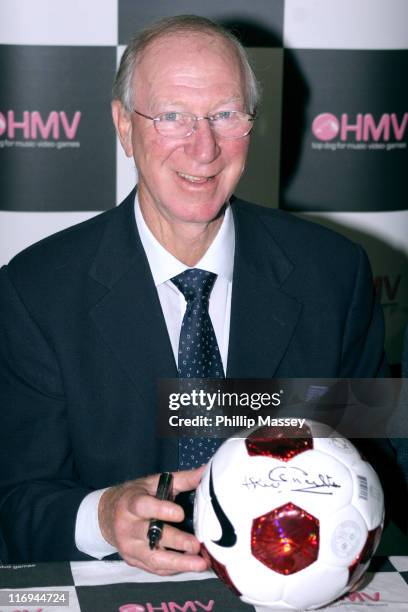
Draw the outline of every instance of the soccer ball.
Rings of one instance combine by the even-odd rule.
[[[202,545],[202,554],[209,560],[214,571],[243,601],[257,606],[257,610],[279,609],[284,610],[312,609],[328,604],[356,586],[366,569],[379,543],[383,525],[384,511],[383,492],[377,475],[349,441],[325,425],[309,421],[302,428],[302,437],[289,437],[284,428],[262,427],[225,441],[208,464],[196,493],[194,513],[195,534]]]

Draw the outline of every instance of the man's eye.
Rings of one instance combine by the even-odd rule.
[[[174,122],[177,121],[180,117],[178,113],[174,112],[168,112],[160,115],[160,121]]]
[[[216,113],[213,117],[213,118],[215,121],[219,121],[231,119],[234,117],[233,113],[230,111],[223,111]]]

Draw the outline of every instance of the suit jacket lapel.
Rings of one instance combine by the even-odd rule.
[[[113,218],[108,224],[89,275],[107,289],[105,295],[91,310],[90,315],[105,341],[135,386],[135,393],[140,394],[140,423],[149,422],[157,414],[158,380],[162,378],[171,378],[178,377],[172,349],[157,293],[146,257],[138,235],[134,214],[134,190],[117,210]],[[166,469],[177,469],[177,440],[162,442],[160,463],[167,464]]]
[[[134,191],[115,211],[108,222],[90,273],[91,278],[102,287],[103,297],[91,309],[90,316],[109,347],[134,384],[135,391],[140,397],[140,423],[150,422],[157,403],[157,381],[161,378],[177,378],[177,370],[161,307],[146,257],[138,236],[134,215]],[[292,265],[268,231],[251,212],[237,202],[233,206],[236,235],[236,242],[227,376],[231,378],[269,378],[274,376],[292,335],[302,306],[292,297],[285,294],[280,287],[292,270]],[[177,470],[177,439],[160,442],[157,460],[158,469]]]
[[[250,210],[243,208],[239,201],[234,201],[233,208],[236,237],[230,331],[227,376],[231,378],[270,378],[274,376],[291,338],[302,307],[295,298],[284,293],[280,288],[294,267],[268,230]]]

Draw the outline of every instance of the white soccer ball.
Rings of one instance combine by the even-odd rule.
[[[208,464],[196,494],[194,514],[195,533],[202,546],[203,555],[208,557],[215,572],[243,601],[263,609],[295,610],[312,609],[328,604],[356,586],[366,569],[379,543],[383,525],[384,505],[382,488],[376,473],[348,440],[326,426],[308,420],[304,437],[287,437],[284,431],[262,427],[225,441]]]

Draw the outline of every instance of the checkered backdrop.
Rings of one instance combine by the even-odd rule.
[[[260,612],[266,608],[242,603],[237,596],[210,572],[182,574],[165,577],[155,576],[119,561],[85,561],[87,562],[25,564],[0,566],[0,584],[2,603],[12,594],[20,599],[26,590],[45,595],[58,589],[62,594],[60,601],[69,600],[69,605],[42,605],[29,606],[23,603],[23,609],[0,605],[1,612],[113,612],[173,612],[180,611],[200,612],[204,610],[216,612]],[[373,558],[358,591],[349,593],[330,605],[320,608],[321,612],[406,612],[408,597],[408,557],[399,556]]]
[[[231,0],[225,3],[213,0],[156,0],[0,0],[0,263],[5,263],[17,252],[46,235],[85,219],[120,202],[135,184],[136,172],[116,141],[110,118],[110,90],[115,68],[126,43],[135,30],[159,17],[191,12],[211,17],[234,29],[248,48],[263,89],[263,102],[252,138],[249,166],[236,194],[269,207],[278,206],[334,228],[362,244],[369,254],[387,323],[387,354],[391,363],[399,363],[403,330],[408,321],[408,209],[406,190],[408,123],[407,75],[408,61],[408,3],[404,0]]]

